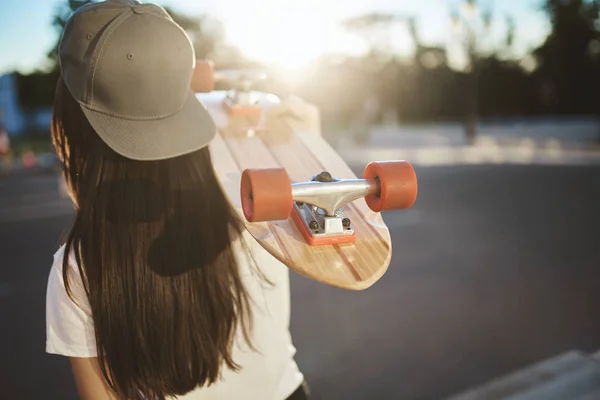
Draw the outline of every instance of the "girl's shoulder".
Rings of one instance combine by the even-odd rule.
[[[64,262],[66,255],[66,245],[62,244],[54,254],[48,282],[47,293],[48,297],[61,298],[66,292],[66,287],[64,279]],[[68,255],[67,268],[67,274],[69,287],[71,296],[67,296],[85,310],[89,309],[88,301],[79,266],[77,264],[74,252],[71,250]]]
[[[62,281],[63,272],[64,266],[64,262],[66,255],[66,244],[62,244],[54,254],[53,257],[53,261],[51,269],[51,274],[56,274],[60,276]],[[68,256],[67,266],[68,268],[69,284],[71,281],[80,282],[82,281],[80,273],[73,250],[71,249]]]
[[[95,346],[94,328],[89,302],[76,264],[74,254],[69,256],[67,266],[68,266],[69,294],[66,289],[63,272],[63,262],[65,258],[65,246],[63,245],[55,252],[52,265],[48,279],[46,298],[46,349],[48,353],[74,357],[95,357],[97,353]]]

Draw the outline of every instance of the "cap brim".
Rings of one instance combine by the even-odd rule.
[[[91,110],[82,105],[81,108],[91,125],[105,143],[117,153],[127,158],[137,160],[159,160],[177,157],[200,149],[208,145],[216,135],[216,125],[205,107],[196,97],[194,93],[190,90],[183,108],[176,113],[167,117],[153,120],[135,120],[118,118]]]

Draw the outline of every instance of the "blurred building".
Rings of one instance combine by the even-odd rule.
[[[18,136],[27,133],[34,133],[47,132],[50,125],[52,109],[47,106],[42,106],[31,109],[24,107],[19,95],[17,84],[17,73],[8,73],[10,74],[0,75],[0,120],[9,136]]]

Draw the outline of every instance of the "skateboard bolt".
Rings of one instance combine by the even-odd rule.
[[[350,223],[351,223],[349,219],[350,218],[343,218],[342,221],[343,227],[347,229],[350,227]]]
[[[309,227],[314,231],[317,231],[318,229],[318,223],[316,221],[312,221],[309,223]]]
[[[313,179],[319,182],[332,182],[333,180],[333,179],[330,173],[326,171],[324,171],[320,173]]]

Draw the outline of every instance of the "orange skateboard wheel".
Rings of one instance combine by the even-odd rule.
[[[197,60],[193,73],[191,83],[191,87],[194,93],[208,93],[214,90],[214,70],[213,63],[208,60]]]
[[[370,162],[365,169],[363,176],[364,179],[379,179],[380,189],[379,194],[366,195],[365,199],[370,209],[376,212],[391,210],[398,210],[410,208],[416,200],[418,189],[416,174],[411,164],[405,161],[385,161],[381,162]]]
[[[293,205],[291,181],[285,169],[281,168],[276,168],[272,169],[247,169],[243,171],[241,179],[241,193],[242,207],[244,215],[249,222],[256,222],[278,220],[285,220],[291,215]]]

